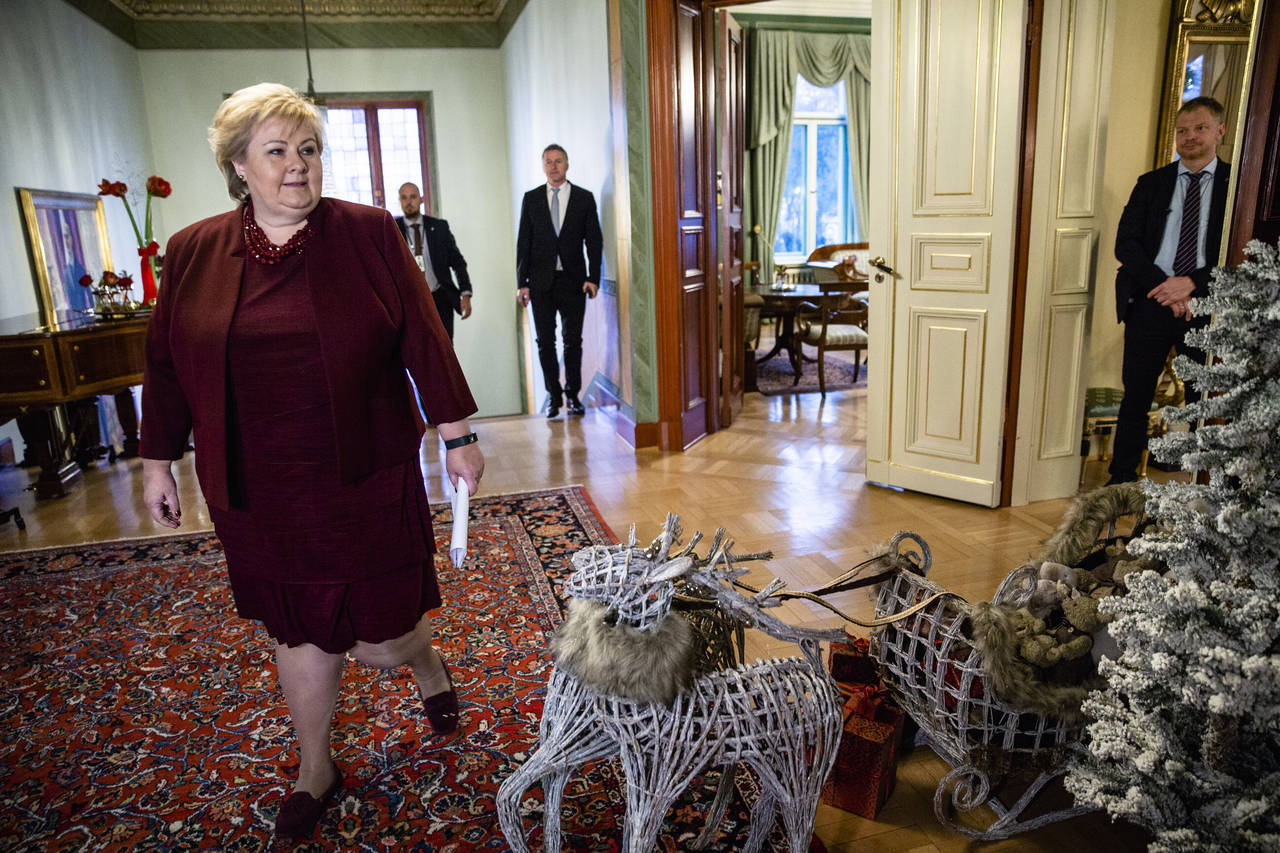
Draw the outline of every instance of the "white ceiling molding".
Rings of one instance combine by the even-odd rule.
[[[756,15],[771,15],[788,16],[871,18],[872,6],[871,0],[766,0],[765,2],[751,3],[732,7],[732,12]]]

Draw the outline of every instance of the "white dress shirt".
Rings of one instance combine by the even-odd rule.
[[[1173,276],[1173,268],[1181,227],[1188,179],[1182,176],[1191,172],[1180,162],[1160,248],[1154,260],[1155,264],[1168,276]],[[1215,170],[1220,160],[1216,157],[1200,171],[1200,219],[1196,258],[1196,269],[1206,266],[1205,247],[1214,183]]]
[[[423,272],[431,292],[435,292],[440,286],[432,267],[429,252],[425,223],[421,216],[414,218],[406,216],[405,221],[409,244],[412,252],[415,248],[414,241],[414,228],[418,228],[421,235],[422,254],[414,256]]]

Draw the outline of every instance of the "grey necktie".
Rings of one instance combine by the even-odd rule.
[[[554,231],[558,237],[561,227],[560,222],[560,210],[558,196],[560,188],[552,188],[552,197],[550,211]]]

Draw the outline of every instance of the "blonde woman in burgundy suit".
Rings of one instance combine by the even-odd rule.
[[[444,659],[432,647],[429,611],[442,603],[433,567],[434,540],[418,456],[420,439],[405,375],[410,372],[446,445],[448,477],[477,491],[485,461],[466,418],[477,409],[414,259],[387,211],[320,197],[322,124],[316,107],[287,87],[264,83],[238,91],[220,105],[209,138],[237,209],[197,222],[173,236],[166,250],[165,279],[148,331],[143,411],[144,503],[158,523],[176,529],[182,516],[170,461],[180,458],[193,429],[199,483],[225,554],[237,612],[261,623],[274,639],[279,679],[299,746],[297,783],[276,816],[278,836],[309,836],[344,780],[330,753],[330,728],[345,654],[380,669],[408,664],[421,694],[427,723],[440,734],[458,727],[458,701]]]

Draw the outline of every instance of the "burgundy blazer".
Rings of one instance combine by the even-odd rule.
[[[390,214],[382,209],[325,198],[309,217],[316,232],[304,250],[305,267],[332,404],[341,482],[351,482],[380,469],[404,462],[418,452],[422,430],[414,416],[405,370],[413,376],[433,423],[448,423],[469,416],[477,409],[425,281]],[[196,471],[207,503],[229,510],[227,442],[227,337],[240,292],[246,260],[240,208],[196,223],[172,236],[165,251],[162,285],[148,328],[142,414],[141,456],[149,459],[180,459],[192,429],[196,448]]]

